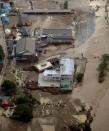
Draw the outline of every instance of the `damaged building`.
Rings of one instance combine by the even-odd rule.
[[[72,89],[73,83],[74,67],[74,60],[70,58],[62,58],[60,59],[59,68],[53,69],[48,69],[43,72],[44,73],[39,74],[38,86],[41,87],[56,87],[61,89],[62,90],[71,91]]]

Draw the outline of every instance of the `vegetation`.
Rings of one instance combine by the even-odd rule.
[[[84,125],[84,126],[80,124],[81,125],[75,126],[69,126],[70,131],[82,131],[80,130],[87,131],[91,131],[91,129],[90,125]]]
[[[26,96],[21,96],[16,98],[15,103],[17,106],[14,112],[13,117],[14,118],[18,120],[26,122],[30,121],[33,117],[33,113],[32,115],[33,110],[33,106],[35,102],[35,99],[30,95],[31,96],[24,95]]]
[[[83,76],[83,74],[82,73],[78,73],[76,77],[77,82],[82,82]]]
[[[11,95],[16,93],[16,84],[13,82],[8,80],[4,80],[1,86],[2,87],[2,91],[7,95]]]
[[[0,64],[0,73],[2,69],[3,68],[3,64]]]
[[[4,58],[4,52],[2,46],[0,44],[0,62],[2,62]],[[3,67],[3,63],[0,63],[0,73]]]
[[[15,101],[16,106],[17,105],[22,104],[30,104],[32,107],[35,101],[35,99],[31,96],[24,95],[24,96],[17,97]]]
[[[68,9],[68,1],[65,1],[64,4],[64,9]]]
[[[99,75],[99,80],[97,81],[102,82],[104,81],[104,78],[106,74],[106,72],[108,69],[109,55],[107,54],[103,54],[101,60],[101,62],[98,67]]]
[[[16,106],[13,116],[15,119],[26,122],[30,121],[33,117],[32,111],[33,111],[32,107],[30,106],[26,103],[22,104],[17,105],[17,108]]]
[[[4,52],[2,46],[0,44],[0,61],[4,59]]]

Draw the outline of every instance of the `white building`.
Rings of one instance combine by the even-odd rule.
[[[74,73],[74,60],[70,58],[62,58],[60,61],[60,70],[61,78],[68,78],[72,80],[72,77]]]
[[[52,70],[45,70],[43,74],[43,78],[44,80],[48,80],[51,81],[49,80],[58,81],[62,79],[67,79],[72,80],[73,79],[74,69],[74,60],[70,58],[62,58],[60,61],[60,67],[58,69]]]

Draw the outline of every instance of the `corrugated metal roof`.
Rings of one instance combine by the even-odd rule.
[[[72,37],[72,29],[43,29],[42,31],[42,35],[47,35],[48,36],[60,38],[60,37],[64,38],[62,37]]]
[[[60,61],[60,67],[57,71],[56,69],[54,70],[45,70],[43,74],[45,77],[47,76],[56,77],[54,76],[61,77],[63,75],[72,76],[74,71],[74,60],[70,58],[62,58]]]
[[[60,71],[52,70],[45,70],[43,74],[45,76],[53,75],[54,76],[60,77]]]
[[[74,71],[74,60],[70,58],[62,58],[60,61],[60,71],[61,75],[72,75],[72,74]]]
[[[16,54],[20,54],[21,52],[21,54],[26,52],[30,52],[31,54],[35,54],[35,41],[31,38],[24,38],[20,39],[17,43],[16,48]]]

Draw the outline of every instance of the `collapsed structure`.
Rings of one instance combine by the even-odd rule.
[[[39,74],[38,87],[56,87],[61,89],[62,90],[71,91],[72,89],[73,83],[74,67],[74,60],[70,58],[61,58],[59,63],[59,67],[54,69],[46,69],[43,73]]]

